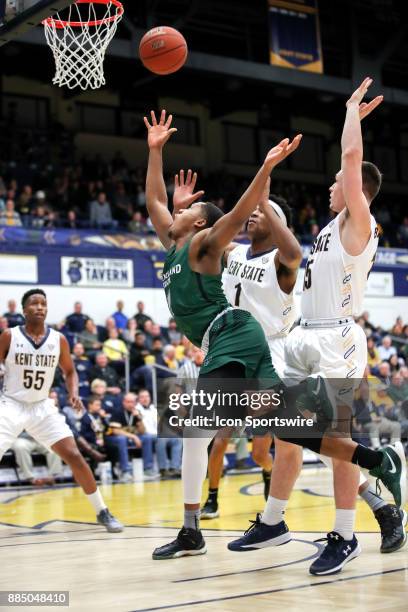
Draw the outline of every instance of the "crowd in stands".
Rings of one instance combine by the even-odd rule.
[[[73,229],[91,228],[108,231],[127,231],[138,234],[153,234],[154,230],[147,216],[145,186],[145,167],[130,167],[119,151],[108,162],[98,155],[92,158],[85,156],[76,162],[72,143],[68,147],[69,137],[64,130],[53,138],[66,144],[60,145],[59,156],[56,162],[51,162],[51,145],[44,136],[35,138],[35,132],[27,131],[17,131],[11,149],[4,148],[4,157],[0,161],[0,226],[46,229],[64,228]],[[312,243],[322,227],[328,223],[331,217],[328,207],[328,188],[317,185],[277,180],[273,184],[273,191],[286,198],[293,211],[293,229],[302,243]],[[381,228],[380,245],[408,248],[408,217],[403,211],[403,203],[395,199],[388,201],[383,193],[374,204],[374,213]],[[205,190],[205,199],[212,201],[225,211],[230,210],[248,186],[249,180],[219,172],[199,175],[199,188]],[[173,176],[166,176],[166,186],[170,203],[174,189]]]
[[[65,415],[79,446],[95,469],[100,462],[109,460],[114,468],[114,477],[126,482],[132,479],[131,459],[141,453],[145,476],[150,477],[174,478],[180,476],[182,441],[166,430],[157,428],[166,427],[167,421],[159,418],[168,411],[167,395],[178,386],[188,393],[193,389],[187,387],[198,375],[203,358],[202,351],[192,346],[179,331],[174,320],[170,319],[167,327],[160,327],[145,311],[144,302],[138,301],[135,314],[124,312],[124,302],[118,299],[116,311],[110,314],[104,325],[96,325],[89,313],[84,313],[80,302],[76,302],[72,312],[56,326],[68,339],[79,380],[79,391],[85,407],[81,413],[69,408],[62,374],[57,370],[52,393],[52,397]],[[371,324],[368,313],[364,312],[357,320],[367,336],[368,365],[354,402],[354,436],[375,449],[386,441],[404,440],[408,451],[408,327],[399,316],[389,331]],[[50,476],[46,483],[51,482],[61,469],[61,464],[45,449],[40,449],[34,440],[24,434],[13,447],[19,465],[25,478],[34,482],[30,454],[35,451],[46,455]],[[8,310],[0,319],[0,331],[23,323],[24,319],[17,309],[16,302],[11,299],[8,303]],[[153,405],[153,364],[157,365],[158,405]]]

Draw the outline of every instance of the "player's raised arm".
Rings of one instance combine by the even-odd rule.
[[[200,253],[219,256],[236,235],[259,203],[265,186],[266,181],[274,167],[296,150],[300,143],[302,135],[298,134],[291,142],[288,138],[282,140],[279,144],[269,151],[262,166],[253,180],[245,192],[232,210],[221,218],[215,224],[207,234],[200,248]]]
[[[278,250],[278,259],[285,267],[290,269],[295,270],[299,267],[302,260],[302,248],[292,232],[278,215],[275,210],[271,205],[269,200],[270,186],[270,179],[268,179],[258,207],[264,214],[268,222],[270,229],[273,234],[274,242]]]
[[[83,408],[79,395],[78,376],[74,366],[70,352],[70,348],[67,339],[61,333],[60,338],[60,356],[59,365],[64,375],[64,377],[67,388],[69,400],[73,408],[78,410]]]
[[[172,134],[177,131],[176,128],[171,128],[172,115],[169,115],[166,121],[166,111],[162,110],[159,122],[157,120],[154,111],[151,111],[151,124],[145,116],[144,121],[148,131],[148,136],[149,156],[146,183],[146,195],[147,209],[153,225],[164,247],[169,248],[172,242],[168,235],[169,229],[172,223],[172,217],[168,209],[168,201],[163,174],[162,149],[165,144]]]
[[[353,225],[362,236],[370,233],[370,213],[369,204],[363,192],[362,170],[363,152],[363,144],[361,128],[361,120],[382,102],[382,96],[379,96],[367,104],[361,102],[372,82],[372,78],[366,78],[352,95],[346,104],[347,109],[341,142],[342,152],[342,158],[343,190],[347,209],[354,223]]]

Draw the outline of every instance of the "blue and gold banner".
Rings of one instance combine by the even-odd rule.
[[[278,66],[323,74],[323,62],[321,46],[318,9],[317,0],[268,0],[269,6],[270,64]]]

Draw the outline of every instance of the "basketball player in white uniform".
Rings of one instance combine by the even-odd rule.
[[[68,343],[63,335],[45,325],[47,313],[47,300],[43,289],[33,289],[25,293],[22,299],[22,306],[25,319],[25,325],[6,330],[0,335],[0,363],[4,361],[5,367],[3,389],[0,399],[0,460],[22,431],[26,430],[34,439],[59,455],[70,467],[76,481],[82,488],[97,514],[97,521],[110,532],[119,532],[123,530],[123,526],[109,511],[97,487],[93,474],[77,447],[70,429],[49,395],[57,365],[61,368],[64,375],[70,403],[76,410],[82,407],[78,392],[78,378],[72,360]]]
[[[248,221],[247,233],[251,241],[250,245],[234,243],[229,246],[224,255],[225,263],[223,282],[224,291],[230,304],[248,310],[261,324],[267,338],[274,367],[280,377],[283,378],[284,368],[284,348],[285,340],[296,319],[296,313],[293,294],[298,269],[302,259],[302,251],[298,242],[288,227],[291,212],[284,199],[274,195],[269,199],[270,180],[268,180],[262,200]],[[223,460],[228,443],[228,438],[215,438],[210,452],[208,469],[209,485],[209,495],[201,513],[201,519],[211,519],[219,516],[218,505],[218,487],[222,472]],[[264,494],[266,500],[269,493],[272,464],[270,452],[272,438],[270,434],[253,437],[252,459],[263,468]],[[274,444],[279,445],[280,441],[276,439]]]
[[[368,162],[362,162],[363,151],[360,120],[382,101],[382,97],[377,97],[368,105],[359,105],[372,81],[367,78],[349,100],[342,139],[342,168],[331,188],[330,207],[339,215],[321,231],[311,250],[305,272],[301,309],[301,325],[289,334],[285,347],[285,382],[297,382],[313,374],[319,374],[330,379],[335,391],[340,418],[343,422],[344,435],[349,431],[350,413],[353,387],[363,376],[367,358],[366,338],[362,329],[354,323],[353,316],[360,314],[368,274],[374,260],[378,242],[378,233],[375,220],[370,213],[370,205],[380,188],[381,176],[377,168]],[[353,532],[356,496],[359,484],[359,472],[356,466],[337,460],[333,460],[336,519],[334,530],[328,534],[328,544],[309,569],[312,574],[327,575],[339,572],[347,562],[358,555],[361,550]],[[282,516],[302,463],[302,450],[283,442],[287,465],[295,466],[288,475],[275,466],[271,483],[271,493],[262,517],[258,516],[253,529],[241,538],[229,544],[231,550],[249,550],[281,543],[287,529]],[[369,488],[361,494],[374,510],[382,531],[382,552],[392,552],[400,548],[406,540],[403,526],[404,514],[397,507],[388,505]],[[405,461],[403,449],[399,447],[400,461]],[[280,486],[275,486],[274,479],[279,480]]]

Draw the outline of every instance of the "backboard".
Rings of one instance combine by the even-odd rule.
[[[39,24],[43,20],[61,10],[74,3],[75,0],[0,0],[0,46],[18,38],[22,34]]]

